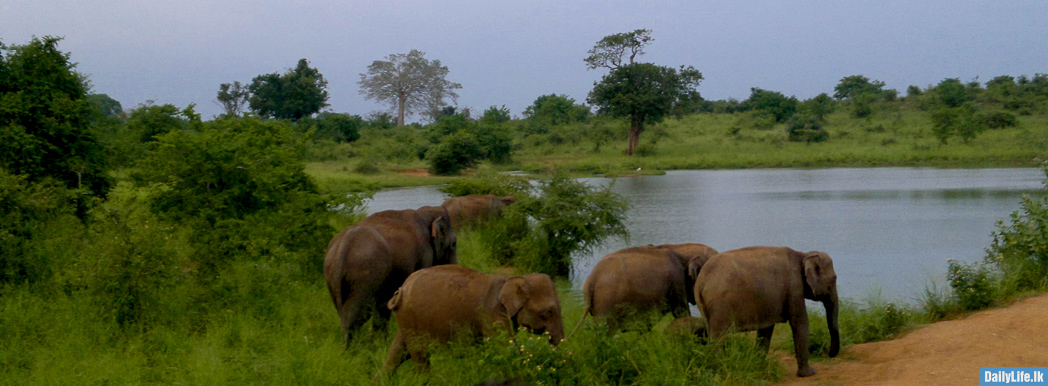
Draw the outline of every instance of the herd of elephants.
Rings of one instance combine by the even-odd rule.
[[[381,373],[387,374],[410,357],[420,364],[427,364],[427,345],[447,341],[462,333],[484,336],[523,328],[537,334],[546,334],[554,346],[565,339],[560,302],[552,279],[543,273],[520,276],[486,274],[457,264],[455,229],[495,216],[515,201],[511,196],[472,195],[449,198],[440,206],[377,212],[339,232],[329,244],[324,263],[324,276],[341,321],[343,337],[347,347],[354,331],[375,314],[377,323],[384,323],[396,311],[398,329]],[[799,376],[810,376],[816,372],[808,364],[808,316],[805,299],[823,302],[831,340],[830,357],[839,352],[837,279],[830,256],[821,252],[800,252],[784,247],[748,247],[720,253],[701,243],[632,246],[602,257],[584,283],[583,294],[585,309],[576,329],[588,315],[608,325],[610,331],[622,328],[628,316],[654,310],[671,313],[678,318],[666,329],[716,338],[730,331],[757,331],[758,344],[767,351],[775,323],[788,322],[792,330]],[[704,317],[690,317],[689,304],[696,304]]]

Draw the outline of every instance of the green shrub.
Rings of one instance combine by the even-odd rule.
[[[1017,117],[1009,112],[998,111],[989,114],[982,117],[983,125],[992,130],[995,129],[1017,126],[1018,122]]]
[[[460,131],[442,138],[440,142],[429,149],[426,153],[426,158],[430,165],[430,170],[433,174],[442,175],[451,175],[460,173],[464,169],[472,166],[483,156],[480,147],[477,143],[475,136],[470,133],[464,131]]]
[[[827,132],[823,129],[821,120],[814,116],[808,115],[797,115],[789,120],[787,127],[788,137],[789,141],[799,142],[803,141],[808,143],[817,142],[823,142],[827,140],[829,136]]]
[[[59,258],[48,251],[46,246],[52,238],[59,239],[66,237],[79,238],[82,227],[78,219],[74,216],[76,192],[67,189],[58,181],[47,179],[41,182],[28,182],[24,176],[10,174],[0,166],[0,284],[15,282],[35,283],[49,279],[55,271],[55,267],[62,263]]]
[[[996,298],[996,277],[986,265],[978,263],[969,264],[951,259],[948,263],[947,277],[960,306],[966,310],[977,310],[985,308],[992,304]]]
[[[1010,290],[1017,291],[1040,290],[1048,288],[1048,195],[1035,196],[1031,195],[1024,195],[1020,209],[1011,214],[1009,223],[1002,220],[997,222],[997,229],[993,234],[993,240],[984,261],[996,267],[1003,273],[1005,286]],[[1048,176],[1048,161],[1042,161],[1041,168]]]

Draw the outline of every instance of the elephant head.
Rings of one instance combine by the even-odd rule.
[[[718,253],[718,251],[706,245],[698,243],[686,243],[682,244],[663,244],[657,247],[668,249],[674,252],[681,261],[682,265],[686,270],[686,285],[687,299],[690,304],[696,304],[693,288],[696,278],[702,267],[710,257]]]
[[[553,283],[549,276],[542,274],[531,274],[525,276],[513,277],[507,280],[500,291],[498,297],[500,303],[506,310],[506,316],[517,326],[524,327],[536,334],[548,332],[552,344],[557,345],[564,337],[560,303]]]
[[[825,309],[831,340],[831,345],[829,353],[829,357],[835,357],[839,351],[838,306],[839,306],[836,284],[836,277],[832,260],[825,252],[807,252],[803,259],[803,272],[805,287],[805,298],[823,303]]]
[[[429,229],[429,234],[433,256],[432,265],[453,264],[457,264],[457,236],[452,228],[447,209],[441,206],[428,206],[417,209],[418,213]]]

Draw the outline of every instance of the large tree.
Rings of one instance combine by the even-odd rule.
[[[690,100],[697,93],[695,89],[702,79],[702,73],[690,66],[677,69],[646,63],[636,63],[619,66],[611,71],[595,84],[586,101],[598,107],[598,113],[626,118],[630,121],[627,154],[632,155],[639,142],[639,136],[645,125],[659,123],[682,101]]]
[[[459,96],[452,90],[461,89],[461,85],[446,79],[449,69],[438,60],[428,60],[424,58],[425,53],[414,49],[407,54],[390,54],[386,60],[377,60],[368,66],[367,73],[360,74],[360,94],[369,99],[390,103],[397,114],[397,125],[405,125],[405,116],[440,108],[446,105],[444,99],[449,98],[453,103]]]
[[[85,188],[98,195],[107,191],[110,183],[107,173],[105,150],[90,127],[93,109],[87,97],[89,88],[86,78],[74,71],[75,63],[70,62],[69,55],[56,49],[60,38],[47,36],[33,39],[25,45],[0,46],[0,168],[17,175],[24,175],[32,182],[51,178],[61,181],[70,188]]]
[[[327,106],[328,94],[326,90],[327,82],[317,69],[309,67],[307,59],[300,59],[296,67],[283,74],[273,73],[256,76],[248,87],[250,109],[260,116],[270,118],[298,120],[303,117],[311,116]]]

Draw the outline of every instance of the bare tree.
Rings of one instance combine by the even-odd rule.
[[[367,67],[369,72],[360,74],[362,79],[358,82],[361,88],[359,92],[367,98],[392,104],[392,110],[397,111],[397,125],[404,125],[406,116],[445,106],[445,97],[456,102],[458,95],[452,90],[461,89],[461,84],[447,81],[448,68],[435,59],[431,61],[424,58],[424,52],[413,49],[407,54],[390,54],[387,60],[377,60]]]

